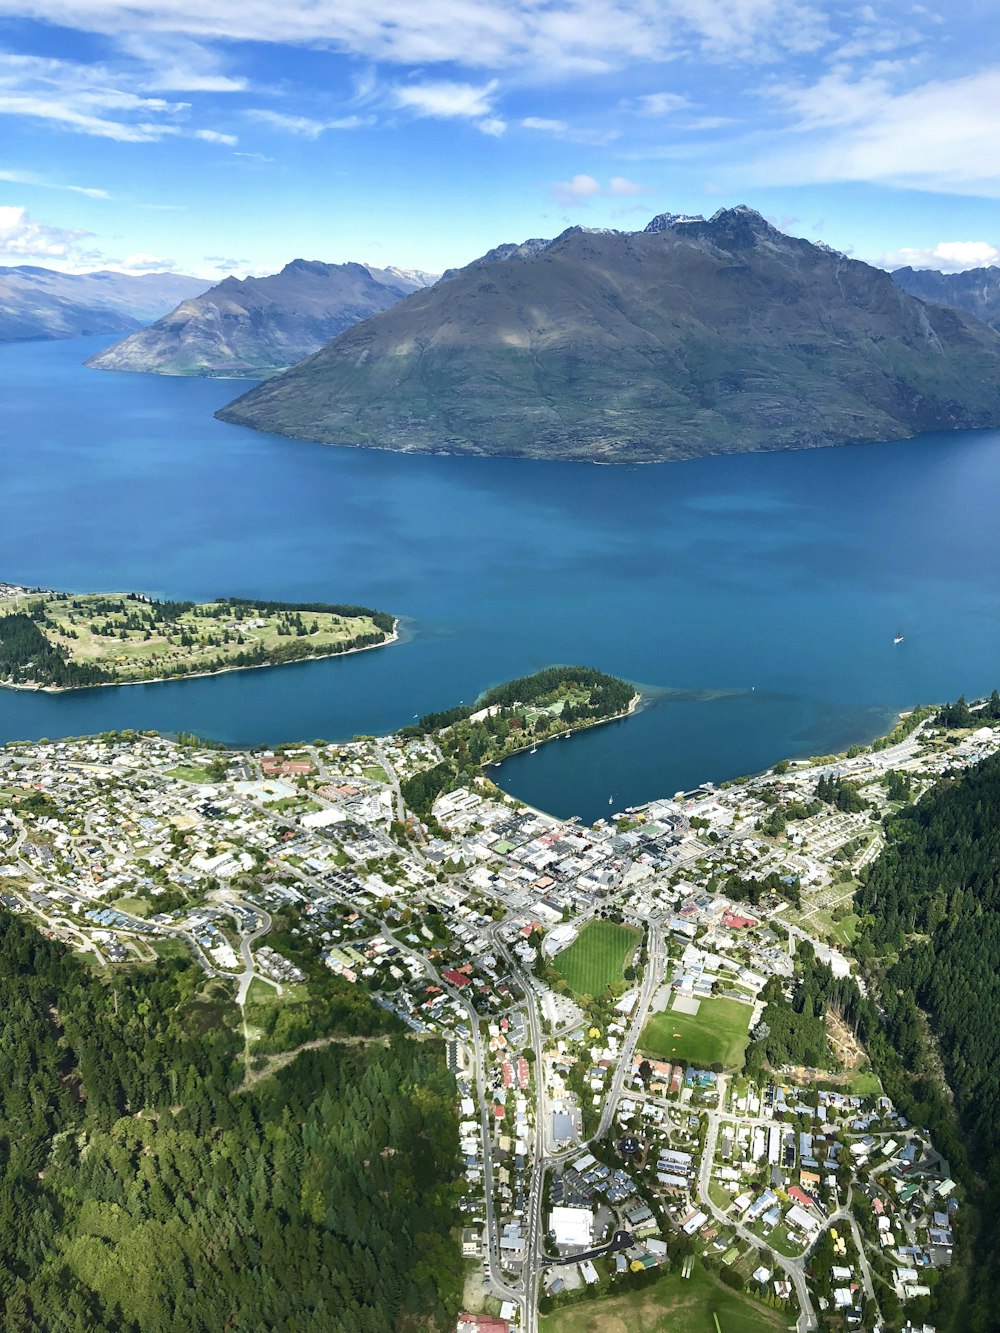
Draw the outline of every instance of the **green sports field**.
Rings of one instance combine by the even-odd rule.
[[[571,945],[553,958],[553,966],[562,974],[573,994],[599,996],[609,984],[623,981],[623,969],[640,939],[640,932],[635,928],[606,921],[590,921],[583,929]]]
[[[748,1038],[748,1027],[753,1007],[731,999],[712,998],[701,1001],[697,1015],[685,1015],[671,1009],[653,1016],[646,1025],[640,1039],[640,1047],[646,1054],[668,1061],[705,1069],[718,1062],[729,1068],[741,1067]]]
[[[696,1264],[690,1280],[684,1280],[675,1272],[666,1273],[653,1286],[571,1305],[540,1319],[541,1333],[717,1333],[777,1333],[794,1327],[791,1315],[767,1307],[729,1288]]]

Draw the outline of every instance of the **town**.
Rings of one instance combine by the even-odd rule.
[[[908,1123],[885,1094],[852,1027],[830,1005],[807,1061],[778,1064],[752,1056],[768,1048],[768,1023],[811,967],[848,987],[860,984],[852,949],[856,877],[883,847],[883,816],[918,798],[936,779],[1000,750],[1000,725],[947,730],[925,709],[902,718],[891,737],[843,756],[783,762],[761,775],[673,795],[587,826],[524,807],[483,776],[440,793],[421,815],[406,805],[413,778],[440,766],[445,753],[435,732],[237,752],[138,732],[6,746],[0,753],[0,903],[109,969],[190,955],[211,979],[229,986],[243,1015],[248,1063],[267,1058],[269,1035],[308,1006],[317,989],[372,1000],[415,1036],[443,1038],[458,1095],[462,1184],[456,1223],[468,1272],[459,1333],[568,1333],[589,1312],[662,1282],[690,1292],[723,1288],[749,1329],[924,1328],[923,1303],[951,1259],[963,1194],[924,1127]]]

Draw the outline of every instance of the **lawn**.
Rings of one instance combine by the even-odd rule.
[[[697,1015],[687,1015],[670,1010],[655,1015],[648,1021],[640,1039],[640,1047],[649,1055],[676,1063],[705,1068],[719,1062],[729,1068],[741,1067],[748,1038],[748,1026],[753,1007],[735,1000],[720,998],[703,999]]]
[[[188,960],[191,956],[190,946],[183,940],[174,936],[151,941],[151,946],[159,957],[166,960],[171,960],[179,958]]]
[[[266,1025],[271,1010],[284,1008],[299,1009],[309,1004],[310,995],[307,983],[284,984],[280,997],[273,986],[256,977],[251,982],[246,998],[245,1013],[248,1026]]]
[[[130,682],[218,670],[226,666],[257,665],[331,655],[367,639],[377,643],[388,638],[387,616],[359,607],[328,606],[320,610],[292,604],[268,603],[259,606],[221,601],[200,604],[155,602],[133,594],[59,594],[30,594],[10,604],[10,608],[37,616],[44,636],[73,663],[100,666],[113,682]]]
[[[690,1280],[683,1280],[678,1273],[667,1273],[653,1286],[570,1305],[540,1319],[540,1333],[717,1333],[776,1333],[791,1328],[794,1322],[786,1314],[771,1309],[735,1292],[696,1264]]]
[[[201,784],[209,784],[214,781],[207,769],[192,764],[182,764],[165,771],[165,775],[189,782]]]
[[[837,943],[843,947],[848,947],[853,944],[860,918],[852,912],[833,925],[832,933]]]
[[[139,918],[145,918],[150,915],[153,909],[152,905],[148,899],[126,896],[111,904],[113,908]]]
[[[870,1097],[876,1097],[882,1095],[882,1089],[880,1081],[876,1074],[869,1072],[861,1072],[854,1075],[849,1082],[847,1092],[852,1096],[865,1098]]]
[[[561,973],[573,994],[596,996],[602,994],[607,985],[623,981],[623,969],[640,939],[640,932],[635,928],[606,921],[590,921],[583,929],[570,946],[553,958],[553,966]]]

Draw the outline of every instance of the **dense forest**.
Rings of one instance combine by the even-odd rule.
[[[458,1160],[454,1085],[438,1045],[398,1037],[304,1052],[292,1063],[246,1088],[233,1026],[238,1015],[226,991],[185,961],[103,978],[61,945],[45,939],[26,921],[3,913],[0,924],[0,1326],[7,1333],[216,1333],[221,1329],[291,1333],[368,1333],[449,1327],[460,1295],[460,1258],[450,1234]]]
[[[962,695],[956,702],[945,704],[939,711],[934,720],[938,726],[960,729],[978,727],[993,721],[1000,720],[1000,694],[995,689],[987,701],[973,710]]]
[[[636,692],[630,683],[595,669],[583,666],[556,667],[545,669],[526,677],[518,678],[489,689],[478,701],[478,707],[543,704],[572,688],[587,693],[587,700],[575,710],[577,717],[608,717],[625,711]]]
[[[820,1069],[831,1069],[831,1055],[825,1021],[828,1011],[836,1013],[854,1032],[860,1041],[867,1042],[877,1021],[874,1006],[862,996],[855,981],[849,977],[835,977],[830,967],[818,960],[810,943],[802,940],[797,946],[794,979],[790,985],[777,976],[771,977],[759,995],[765,1006],[746,1053],[746,1070],[755,1077],[766,1067],[774,1070],[797,1065]]]
[[[944,780],[912,807],[891,818],[888,845],[858,892],[857,905],[862,920],[855,948],[877,982],[884,1007],[885,1061],[893,1062],[908,1099],[907,1114],[930,1127],[936,1142],[951,1160],[952,1168],[971,1189],[984,1182],[978,1275],[972,1285],[973,1299],[958,1313],[955,1326],[984,1332],[997,1326],[995,1312],[1000,1302],[1000,913],[1000,755],[982,762],[963,776]],[[955,1107],[935,1076],[933,1053],[928,1051],[920,1009],[929,1014]],[[956,1134],[954,1111],[958,1112],[968,1150]]]
[[[108,674],[96,665],[71,663],[48,639],[31,617],[22,612],[0,617],[0,679],[14,684],[28,683],[68,688],[101,684],[109,679]]]

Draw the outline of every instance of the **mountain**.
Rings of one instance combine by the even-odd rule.
[[[360,320],[384,310],[435,279],[433,275],[393,268],[379,269],[356,263],[333,264],[295,259],[279,273],[261,278],[227,279],[203,294],[185,301],[154,324],[95,355],[86,364],[101,369],[153,372],[172,375],[265,376],[296,363]]]
[[[710,220],[661,215],[639,234],[571,228],[553,241],[501,248],[390,310],[350,329],[306,361],[231,403],[218,414],[223,420],[317,441],[412,451],[510,455],[602,461],[654,461],[706,454],[902,438],[927,430],[1000,425],[1000,336],[959,311],[916,301],[883,272],[818,245],[784,235],[751,209],[720,210]]]
[[[946,274],[935,270],[918,270],[907,267],[893,271],[892,278],[902,289],[922,300],[950,306],[966,311],[1000,332],[1000,267],[979,268],[957,273]]]
[[[179,301],[205,290],[205,280],[171,273],[132,275],[106,271],[75,275],[32,266],[0,267],[0,341],[74,338],[80,336],[133,331],[158,318]]]

